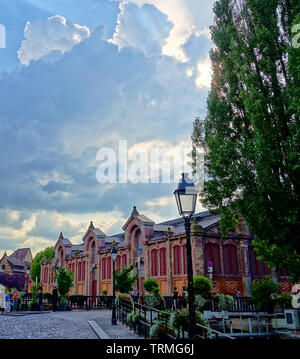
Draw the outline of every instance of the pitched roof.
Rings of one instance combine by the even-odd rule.
[[[13,256],[19,260],[24,261],[24,260],[26,256],[30,250],[30,248],[19,248],[21,249],[17,249],[11,256]]]

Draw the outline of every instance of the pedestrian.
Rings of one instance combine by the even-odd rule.
[[[38,300],[39,311],[43,310],[42,309],[43,299],[43,294],[42,287],[39,287],[38,294],[38,298],[39,302]]]
[[[5,311],[6,313],[10,313],[11,309],[10,304],[10,295],[7,289],[5,292]]]
[[[177,309],[178,292],[178,291],[176,287],[174,287],[173,294],[173,310],[176,311]]]
[[[18,307],[18,303],[19,297],[18,291],[16,289],[12,291],[12,306],[13,312],[16,312]]]
[[[56,285],[55,283],[54,288],[52,292],[52,309],[54,313],[57,309],[58,296],[57,283]]]
[[[241,293],[238,287],[236,290],[236,297],[241,297]]]
[[[135,293],[132,287],[131,289],[130,296],[133,301],[134,301],[135,297],[134,299],[135,296]]]
[[[188,291],[187,291],[185,286],[183,287],[182,288],[182,305],[185,309],[187,307],[187,303]]]
[[[135,297],[136,303],[139,303],[139,291],[137,288],[135,292]]]

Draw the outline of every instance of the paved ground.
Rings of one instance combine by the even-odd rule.
[[[133,331],[130,331],[127,327],[120,324],[115,325],[111,325],[111,312],[109,311],[103,311],[101,316],[95,319],[95,321],[104,331],[109,337],[111,339],[142,339],[141,337],[136,334],[135,335]]]
[[[105,331],[110,338],[116,338],[133,339],[138,337],[121,325],[114,326],[112,327],[110,321],[111,311],[79,311],[36,314],[32,314],[16,316],[8,315],[0,315],[0,339],[99,339],[95,332],[90,326],[88,321],[93,320]]]

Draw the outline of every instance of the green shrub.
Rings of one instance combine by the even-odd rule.
[[[72,272],[68,271],[64,268],[60,268],[56,271],[58,271],[57,280],[59,294],[64,297],[68,294],[70,290],[73,286],[74,285],[73,282],[74,276]]]
[[[150,331],[150,339],[164,339],[166,334],[166,327],[164,322],[159,321],[157,322],[151,326]]]
[[[252,284],[252,293],[251,297],[254,302],[255,302],[257,310],[262,310],[267,311],[267,310],[272,308],[274,301],[272,301],[271,295],[277,292],[278,290],[278,286],[271,277],[267,277],[264,279],[255,279]]]
[[[38,293],[38,290],[40,286],[40,283],[34,283],[32,284],[30,289],[32,294],[37,293]]]
[[[195,294],[195,306],[196,310],[200,311],[201,312],[203,311],[206,301],[201,295],[197,294],[196,296]]]
[[[276,297],[273,298],[273,301],[276,303],[274,304],[278,303],[283,309],[292,309],[292,296],[286,293],[282,293]]]
[[[234,307],[234,298],[231,296],[229,295],[217,294],[214,296],[214,300],[215,298],[217,304],[220,311],[229,311],[233,309]]]
[[[103,290],[102,292],[102,296],[107,296],[108,295],[108,291],[107,290]]]
[[[145,305],[149,307],[157,309],[161,309],[163,306],[164,302],[162,296],[159,294],[148,294],[143,297],[143,301],[144,305]]]
[[[134,265],[131,265],[121,270],[120,275],[116,270],[115,273],[116,287],[116,291],[118,291],[122,293],[130,293],[131,288],[135,285],[136,282],[138,277],[137,274],[130,274],[134,269]]]
[[[130,302],[131,304],[131,310],[133,310],[134,306],[133,300],[127,295],[129,294],[125,294],[121,293],[116,296],[115,303],[117,307],[119,307],[120,301],[120,299],[124,299]]]
[[[143,281],[143,285],[146,291],[150,293],[155,293],[155,291],[158,295],[159,291],[159,286],[158,282],[154,279],[152,278],[148,278]],[[158,288],[158,293],[157,291]]]
[[[193,284],[194,288],[194,291],[195,295],[199,295],[203,296],[208,295],[211,290],[211,281],[207,278],[203,276],[197,276],[195,277],[194,278]]]

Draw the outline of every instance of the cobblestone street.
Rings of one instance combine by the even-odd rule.
[[[125,327],[118,325],[111,330],[110,319],[111,315],[111,311],[88,311],[86,312],[62,312],[39,314],[33,314],[16,316],[6,315],[0,315],[0,339],[99,339],[95,332],[90,326],[88,322],[90,320],[94,320],[107,334],[111,338],[138,338],[134,334],[129,332]]]

